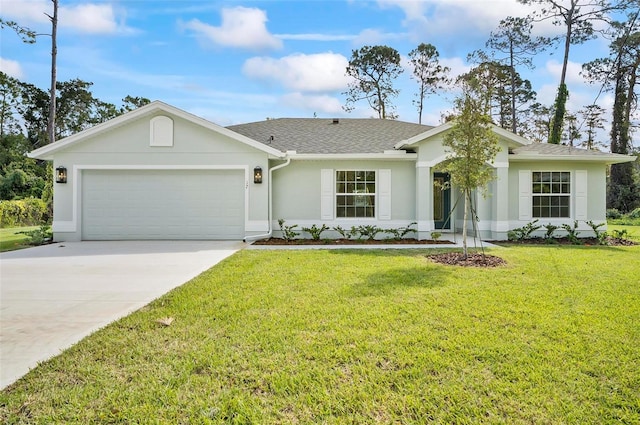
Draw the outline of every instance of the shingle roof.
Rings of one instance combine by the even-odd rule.
[[[556,160],[566,160],[595,161],[609,163],[616,163],[634,161],[635,157],[630,155],[626,155],[602,152],[595,150],[582,149],[569,146],[544,143],[531,143],[531,144],[515,148],[511,151],[513,160],[527,160],[540,158]]]
[[[294,150],[298,153],[309,154],[325,154],[382,153],[386,150],[393,150],[396,143],[427,131],[434,127],[393,120],[371,119],[350,119],[340,118],[337,123],[332,119],[310,118],[280,118],[252,123],[228,126],[228,129],[284,152],[288,150]]]
[[[532,154],[555,155],[569,155],[573,156],[578,155],[589,155],[600,156],[604,154],[603,152],[592,150],[582,149],[569,146],[546,143],[531,143],[531,144],[513,149],[513,154]]]

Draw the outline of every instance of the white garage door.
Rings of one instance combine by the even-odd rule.
[[[82,240],[164,239],[242,239],[244,235],[244,172],[240,170],[85,170],[82,174]]]

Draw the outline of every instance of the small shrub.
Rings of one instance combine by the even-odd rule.
[[[302,227],[302,230],[310,234],[312,239],[315,240],[320,240],[321,234],[330,228],[323,224],[322,227],[317,227],[314,223],[310,228],[304,227]]]
[[[357,228],[357,229],[361,237],[365,237],[369,240],[374,240],[377,234],[383,232],[383,229],[375,225],[362,225]]]
[[[628,218],[635,219],[640,219],[640,208],[636,208],[628,214],[627,213]]]
[[[431,232],[431,239],[435,241],[437,241],[441,238],[442,234],[441,232]]]
[[[299,234],[298,232],[294,231],[294,229],[299,225],[285,226],[285,220],[283,219],[279,219],[278,222],[279,225],[283,235],[283,237],[286,241],[290,241],[296,238]]]
[[[340,226],[336,226],[331,229],[339,233],[343,239],[350,239],[353,237],[357,236],[357,232],[355,226],[352,226],[350,230],[345,229]]]
[[[546,230],[546,232],[544,236],[545,242],[549,243],[553,241],[553,236],[554,232],[560,227],[549,223],[543,226]]]
[[[581,243],[578,237],[579,233],[577,230],[578,224],[578,220],[574,220],[574,222],[573,226],[569,226],[571,225],[564,223],[563,225],[562,223],[562,227],[567,233],[567,237],[571,243],[575,245],[579,245]]]
[[[609,219],[618,219],[622,217],[622,215],[619,210],[615,208],[611,208],[606,210],[606,218]]]
[[[520,241],[531,238],[533,233],[537,230],[543,226],[537,224],[539,220],[535,218],[535,220],[531,222],[520,228],[516,228],[508,231],[508,239],[511,240]]]
[[[606,224],[607,223],[601,222],[603,223],[595,223],[591,220],[587,221],[586,220],[586,224],[590,226],[595,234],[595,236],[600,242],[601,243],[606,237],[606,232],[605,232],[598,230],[598,229]]]
[[[385,229],[384,232],[388,233],[392,235],[394,240],[398,241],[404,238],[408,233],[409,233],[417,231],[411,227],[417,224],[416,222],[413,222],[408,225],[409,226],[398,228]]]
[[[30,245],[36,246],[41,245],[45,243],[51,242],[53,236],[49,225],[43,225],[38,229],[34,229],[36,230],[18,232],[18,233],[27,235],[30,239],[26,242]]]
[[[619,230],[615,229],[611,231],[611,237],[619,241],[627,240],[629,238],[629,234],[627,229],[623,229]]]

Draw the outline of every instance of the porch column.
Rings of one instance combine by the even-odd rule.
[[[430,236],[425,232],[431,232],[433,228],[433,183],[432,168],[426,164],[416,163],[416,217],[419,239],[424,239]]]
[[[492,195],[493,199],[493,213],[491,229],[492,237],[497,240],[506,239],[509,228],[509,190],[508,173],[509,171],[508,164],[500,164],[495,167],[496,179],[494,182],[494,187],[495,189]]]

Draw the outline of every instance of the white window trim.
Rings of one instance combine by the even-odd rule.
[[[333,198],[335,203],[334,212],[336,219],[353,221],[356,220],[377,220],[379,213],[379,170],[377,169],[335,169],[334,172]],[[367,194],[367,196],[374,195],[374,213],[373,217],[339,217],[337,212],[338,210],[338,206],[337,199],[338,195],[345,195],[356,196],[352,194],[339,192],[337,190],[337,179],[336,175],[340,172],[375,172],[375,178],[374,182],[375,186],[375,192],[372,194]]]
[[[557,220],[565,220],[574,218],[575,214],[573,204],[574,204],[575,180],[574,171],[566,170],[530,170],[529,173],[530,178],[529,182],[530,198],[531,200],[529,205],[530,211],[530,216],[532,219]],[[533,173],[569,173],[570,192],[567,194],[559,193],[537,194],[533,192]],[[540,197],[542,196],[563,196],[568,198],[569,215],[560,217],[535,217],[533,214],[533,201],[534,197]]]

